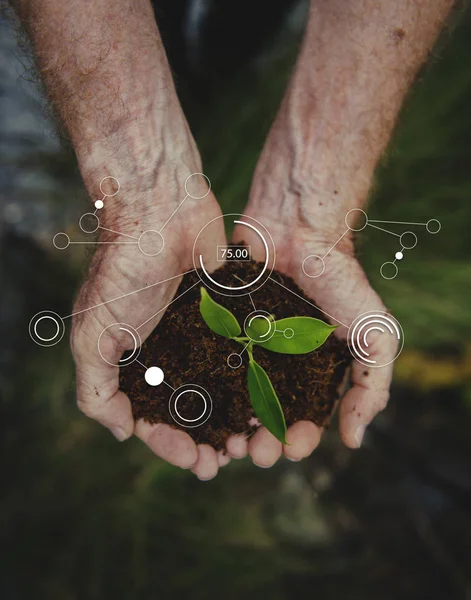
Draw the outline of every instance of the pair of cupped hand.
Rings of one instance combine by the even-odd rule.
[[[201,199],[187,198],[163,229],[165,245],[159,256],[148,256],[138,251],[135,245],[107,243],[99,245],[75,305],[71,341],[76,367],[78,405],[83,412],[109,429],[120,442],[135,434],[159,457],[178,467],[191,470],[201,480],[210,480],[233,458],[241,458],[249,454],[256,465],[269,468],[283,455],[296,462],[311,454],[320,442],[323,430],[311,422],[301,421],[291,426],[287,433],[288,445],[283,445],[262,426],[249,440],[242,433],[227,440],[226,451],[218,453],[209,445],[197,445],[187,433],[165,424],[150,424],[142,420],[134,422],[129,399],[119,388],[119,370],[116,365],[130,339],[110,328],[101,336],[99,353],[97,341],[105,328],[114,323],[126,323],[135,327],[147,321],[138,331],[144,341],[163,315],[162,309],[172,301],[181,279],[179,275],[193,268],[193,243],[207,223],[222,214],[213,191]],[[352,240],[346,235],[325,258],[325,271],[320,277],[308,278],[303,271],[302,262],[308,256],[325,254],[345,231],[345,209],[335,206],[327,193],[322,195],[323,202],[319,202],[319,191],[306,185],[301,193],[292,194],[284,178],[277,182],[277,174],[261,161],[256,173],[245,214],[258,220],[269,230],[276,248],[276,269],[291,277],[326,313],[336,316],[348,327],[360,313],[372,310],[385,310],[381,300],[371,288],[363,271],[353,254]],[[118,195],[106,199],[104,208],[100,210],[102,241],[113,242],[124,240],[115,231],[137,238],[147,229],[159,230],[186,195],[185,180],[192,173],[202,171],[197,159],[190,164],[162,163],[156,181],[149,187],[135,185],[132,178],[120,177],[121,189]],[[392,365],[372,370],[354,361],[351,372],[351,387],[339,404],[339,426],[341,439],[350,448],[359,448],[366,427],[378,411],[384,408],[388,400]],[[205,265],[209,270],[217,267],[214,248],[226,244],[223,220],[219,219],[220,226],[212,226],[200,235],[198,242],[204,255],[215,259]],[[234,241],[243,240],[256,250],[257,242],[245,228],[234,232]],[[369,348],[371,354],[380,356],[392,350],[377,343]],[[348,328],[341,325],[334,334],[346,338]]]

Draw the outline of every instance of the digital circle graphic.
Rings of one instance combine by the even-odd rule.
[[[159,231],[153,230],[148,230],[143,232],[140,236],[138,240],[138,246],[140,251],[147,256],[155,256],[159,254],[163,250],[165,243],[164,239],[162,235]]]
[[[194,384],[184,384],[175,390],[172,394],[169,403],[169,412],[174,421],[181,426],[187,428],[195,428],[204,424],[211,416],[213,405],[211,397],[207,391],[201,386]],[[186,402],[196,406],[198,411],[202,409],[200,414],[195,417],[189,418],[182,415],[181,412],[183,413],[182,404]]]
[[[96,209],[102,209],[104,205],[104,204],[103,200],[96,200],[94,204]]]
[[[242,364],[243,360],[241,355],[237,353],[231,353],[227,358],[226,362],[230,368],[235,369],[239,368]]]
[[[83,232],[90,234],[96,232],[100,226],[100,222],[98,217],[93,213],[86,213],[80,217],[79,221],[79,225]]]
[[[302,265],[302,269],[305,275],[310,278],[316,278],[320,276],[324,273],[325,269],[325,259],[317,255],[310,255],[303,259]]]
[[[57,313],[47,310],[46,311],[42,311],[33,316],[29,324],[29,333],[32,340],[37,344],[44,347],[50,347],[60,342],[64,335],[65,331],[65,325],[63,320]]]
[[[56,234],[55,234],[53,238],[53,244],[57,249],[62,250],[66,249],[70,244],[70,239],[69,237],[66,233],[60,232]]]
[[[186,194],[193,199],[198,200],[205,198],[209,194],[211,190],[211,183],[208,177],[202,173],[193,173],[186,178],[184,186]]]
[[[227,296],[242,296],[254,292],[265,284],[272,272],[275,264],[276,254],[274,243],[272,238],[265,226],[255,219],[246,215],[234,214],[226,214],[215,218],[208,222],[200,231],[195,240],[193,248],[193,264],[200,279],[206,287],[217,293]],[[217,273],[210,274],[207,265],[214,265],[217,260],[217,243],[208,251],[207,239],[220,239],[220,230],[224,225],[224,219],[227,219],[234,224],[243,227],[247,231],[246,235],[250,236],[250,244],[252,248],[257,244],[264,257],[259,270],[255,277],[246,283],[234,280],[234,285],[229,286],[217,280]],[[208,252],[213,252],[212,256],[208,256]]]
[[[395,259],[398,260],[402,260],[404,256],[402,251],[399,251],[395,253]]]
[[[441,229],[441,222],[436,219],[430,219],[426,224],[426,229],[428,233],[433,234],[437,234]]]
[[[151,386],[155,387],[161,385],[164,380],[164,373],[162,369],[156,366],[150,366],[146,371],[144,377],[146,382]]]
[[[404,334],[401,325],[397,319],[384,311],[368,311],[355,319],[349,328],[347,340],[349,349],[353,357],[362,364],[369,367],[382,367],[391,363],[398,357],[404,346]],[[375,353],[371,353],[371,346],[374,341],[372,338],[373,335],[379,339],[379,344]],[[375,358],[375,354],[380,354],[380,358]]]
[[[398,273],[398,268],[397,266],[394,262],[388,261],[384,263],[383,263],[380,268],[380,273],[384,279],[390,280],[395,278],[396,277]]]
[[[244,319],[244,334],[252,341],[258,343],[265,342],[272,338],[275,333],[276,326],[269,312],[261,310],[254,310]]]
[[[400,242],[403,248],[406,249],[410,249],[414,248],[417,244],[417,237],[415,233],[411,231],[406,231],[400,235]]]
[[[346,226],[352,231],[356,232],[361,231],[367,227],[368,221],[368,217],[366,212],[361,209],[357,208],[353,208],[346,213],[345,220]]]
[[[101,332],[97,343],[98,351],[102,359],[108,364],[115,367],[121,367],[126,366],[134,362],[139,356],[141,349],[141,339],[137,330],[129,324],[123,323],[115,323],[108,326]],[[119,344],[126,351],[122,357],[117,363],[112,362],[105,356],[114,351],[117,340]]]
[[[290,339],[294,337],[294,330],[291,328],[286,328],[283,332],[283,334],[286,339]]]
[[[105,176],[101,181],[99,185],[100,190],[102,194],[106,197],[112,197],[116,195],[120,190],[120,183],[118,179],[112,176]]]

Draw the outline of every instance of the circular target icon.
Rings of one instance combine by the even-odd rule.
[[[353,357],[359,362],[368,367],[382,367],[391,363],[398,357],[404,346],[404,335],[403,330],[398,320],[390,314],[383,311],[369,311],[356,318],[349,328],[347,341],[349,349]]]
[[[175,422],[179,425],[186,428],[195,428],[201,426],[208,420],[212,413],[213,405],[211,397],[207,391],[199,385],[193,384],[184,384],[175,390],[172,394],[169,403],[169,412]]]
[[[46,310],[48,311],[42,311],[33,316],[29,324],[29,332],[30,336],[35,343],[44,347],[50,347],[60,342],[64,335],[65,331],[65,325],[63,320],[56,312]]]
[[[97,345],[99,354],[104,361],[111,366],[120,367],[126,366],[138,359],[141,349],[141,339],[137,330],[131,326],[125,323],[115,323],[106,327],[99,336]],[[116,351],[116,342],[118,342],[120,347],[124,348],[125,352],[116,363],[110,358]]]

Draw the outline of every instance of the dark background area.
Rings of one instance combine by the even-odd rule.
[[[160,598],[293,600],[311,594],[323,599],[465,599],[471,595],[471,235],[471,153],[471,12],[458,11],[419,76],[405,106],[389,149],[379,168],[367,211],[372,218],[411,221],[441,220],[442,230],[436,237],[420,233],[418,244],[393,281],[382,280],[378,267],[397,250],[391,237],[369,229],[358,238],[357,252],[373,284],[404,328],[406,345],[397,362],[390,404],[368,429],[362,450],[352,451],[342,447],[334,424],[313,456],[299,464],[282,460],[271,470],[257,469],[250,460],[234,461],[206,485],[155,458],[137,439],[119,446],[105,429],[82,416],[75,406],[73,366],[66,338],[57,347],[38,348],[26,333],[31,315],[46,308],[66,315],[86,270],[89,251],[84,247],[62,254],[51,245],[54,232],[67,231],[79,238],[78,220],[88,203],[71,150],[61,145],[32,78],[30,60],[20,49],[7,13],[0,22],[0,376],[3,485],[0,506],[3,558],[0,570],[0,598],[13,599],[149,599]],[[284,88],[299,45],[306,6],[304,2],[186,2],[158,3],[156,10],[180,96],[204,159],[205,169],[225,212],[243,210],[255,163]]]

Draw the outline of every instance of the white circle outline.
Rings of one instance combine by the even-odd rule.
[[[294,330],[291,328],[286,328],[283,332],[283,334],[286,339],[292,339],[294,336]],[[291,333],[292,334],[288,336],[287,333],[289,330]]]
[[[412,249],[417,245],[418,241],[417,235],[414,232],[410,231],[406,231],[401,234],[399,240],[403,248],[408,250]],[[411,246],[406,246],[402,240],[402,237],[408,234],[411,234],[414,238],[415,239],[415,243]]]
[[[221,289],[226,289],[235,292],[242,290],[255,284],[265,272],[267,268],[269,260],[269,253],[267,243],[263,235],[252,225],[245,221],[234,220],[233,222],[248,226],[256,231],[261,238],[265,248],[266,255],[264,267],[261,274],[252,282],[243,286],[234,287],[224,286],[220,284],[210,277],[203,265],[201,254],[199,257],[202,269],[210,281],[216,285],[220,289],[215,289],[209,285],[202,277],[197,266],[195,257],[196,244],[203,230],[216,220],[227,217],[239,217],[252,220],[264,230],[269,238],[273,249],[273,263],[269,270],[268,278],[270,276],[274,268],[276,260],[276,249],[271,234],[265,226],[257,220],[251,217],[237,213],[227,213],[214,218],[205,225],[200,231],[196,237],[193,246],[193,264],[198,276],[202,282],[215,292],[228,297],[248,295],[261,288],[266,282],[266,280],[262,282],[259,286],[246,292],[240,293],[225,294]]]
[[[353,321],[348,330],[347,341],[348,347],[354,359],[358,362],[366,366],[374,368],[380,368],[388,365],[395,361],[402,351],[404,344],[404,333],[401,325],[397,319],[388,313],[381,311],[376,311],[368,311],[360,315]],[[375,323],[378,323],[389,330],[392,335],[395,333],[399,343],[395,355],[389,362],[382,364],[378,364],[374,361],[366,358],[370,354],[361,347],[359,340],[361,334],[364,328]],[[363,342],[368,349],[367,334],[372,330],[379,330],[384,334],[385,330],[375,325],[367,330],[363,335]],[[369,320],[361,326],[357,333],[356,330],[361,323],[369,318]],[[375,317],[377,317],[384,320],[376,320]],[[355,347],[358,343],[358,349]]]
[[[169,402],[169,411],[172,418],[179,426],[186,428],[195,428],[204,424],[211,416],[213,408],[213,403],[210,395],[203,387],[196,384],[184,384],[172,392]],[[187,425],[177,420],[174,415],[172,408],[175,409],[176,404],[181,395],[187,392],[194,392],[201,396],[205,403],[205,408],[201,416],[196,419],[190,419],[192,420],[185,419],[175,410],[176,414],[186,423],[190,422],[190,423],[203,418],[209,403],[208,415],[201,422],[194,425]],[[202,394],[206,394],[207,398]]]
[[[119,180],[115,177],[111,176],[104,176],[100,182],[99,187],[101,193],[106,197],[112,197],[116,195],[117,195],[120,190],[120,184]],[[111,179],[115,181],[117,183],[118,187],[116,191],[112,194],[107,194],[102,190],[102,186],[103,182],[107,179]]]
[[[149,256],[151,257],[156,256],[162,252],[165,246],[165,240],[163,236],[160,231],[154,230],[146,230],[139,236],[137,244],[139,249],[144,255]],[[143,250],[141,246],[141,239],[145,234],[150,232],[155,233],[159,235],[162,241],[162,247],[157,252],[153,253],[149,253]]]
[[[399,270],[397,266],[394,262],[390,261],[387,261],[383,263],[380,268],[380,273],[383,278],[387,280],[391,280],[394,279],[397,275]],[[385,276],[383,273],[383,269],[385,266],[386,265],[394,265],[394,266],[396,270],[394,275],[390,277]]]
[[[226,360],[227,365],[232,369],[239,369],[242,364],[243,360],[241,355],[237,353],[233,352],[234,353],[229,354]],[[239,359],[240,363],[236,366],[230,364],[230,358],[233,356],[237,356]]]
[[[178,417],[187,423],[192,423],[198,421],[205,414],[207,407],[207,402],[205,398],[201,392],[194,390],[188,389],[190,390],[183,390],[176,398],[174,402],[174,410]],[[204,404],[204,408],[202,413],[199,417],[192,419],[187,419],[183,417],[178,411],[177,407],[178,401],[183,395],[189,393],[193,393],[191,392],[198,394],[203,400]]]
[[[441,222],[437,219],[429,219],[426,224],[426,228],[427,232],[433,235],[439,233],[442,227]],[[429,226],[430,222],[434,222],[438,223],[439,227],[437,231],[430,231]]]
[[[352,231],[358,232],[363,230],[364,229],[365,229],[368,224],[368,217],[367,213],[363,210],[359,208],[353,208],[348,211],[345,216],[345,223],[348,229]],[[361,212],[365,217],[365,223],[362,227],[358,228],[354,228],[349,225],[347,221],[348,215],[353,212]]]
[[[96,232],[100,226],[100,220],[98,216],[93,213],[88,212],[82,215],[79,220],[79,226],[80,228],[84,233],[91,234]],[[82,224],[82,219],[84,219],[84,217],[89,216],[89,215],[95,218],[97,222],[96,228],[92,230],[89,231],[84,228]]]
[[[118,322],[106,326],[99,336],[97,343],[97,349],[102,359],[109,365],[115,367],[122,367],[130,365],[137,359],[140,354],[142,341],[137,330],[129,324]],[[100,347],[100,341],[106,330],[118,324],[120,330],[127,332],[132,337],[134,344],[131,354],[126,359],[119,359],[118,364],[112,363],[105,358],[102,353]]]
[[[243,326],[245,335],[253,342],[258,343],[262,343],[267,341],[271,339],[274,335],[276,330],[276,326],[273,320],[270,317],[272,316],[267,311],[259,310],[255,310],[248,314],[244,320]],[[260,337],[266,339],[255,339],[251,338],[247,332],[247,328],[250,327],[252,320],[257,318],[262,318],[266,320],[269,324],[269,328],[267,333]]]
[[[53,311],[46,310],[36,313],[31,319],[29,325],[29,334],[33,342],[42,347],[49,347],[53,346],[61,341],[65,332],[65,326],[64,321],[58,314]],[[44,318],[49,318],[55,322],[57,326],[57,332],[51,339],[43,338],[37,333],[36,325]],[[41,317],[38,320],[37,317]]]
[[[190,174],[186,179],[184,184],[184,188],[187,195],[191,198],[197,200],[203,199],[210,193],[211,189],[211,182],[208,176],[207,177],[204,173],[197,172]],[[190,194],[187,188],[187,184],[189,179],[196,175],[200,175],[206,179],[208,183],[208,189],[206,193],[202,196],[197,197]]]
[[[303,262],[302,263],[302,270],[305,275],[310,278],[316,278],[321,276],[324,272],[326,267],[324,258],[318,255],[313,254],[304,258]],[[305,269],[305,265],[306,261],[311,258],[316,258],[321,260],[322,264],[322,269],[320,273],[316,275],[312,275],[307,273]]]
[[[70,244],[70,238],[66,233],[62,232],[59,232],[55,234],[53,238],[53,244],[55,248],[59,250],[63,250],[67,248]],[[63,246],[65,247],[60,247],[57,245],[56,244],[56,240],[57,236],[61,236],[59,235],[64,235],[67,239],[67,245]]]

